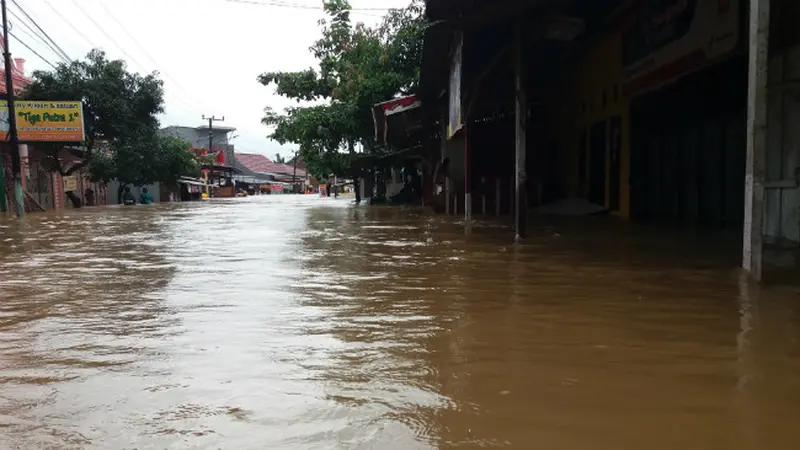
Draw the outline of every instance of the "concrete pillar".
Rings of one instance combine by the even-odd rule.
[[[769,30],[770,0],[750,0],[749,29],[749,59],[746,168],[745,177],[745,203],[743,239],[743,266],[757,280],[762,279],[762,261],[764,201],[765,197],[764,182],[766,149],[768,52]]]
[[[27,190],[27,182],[30,175],[30,162],[28,145],[24,144],[20,144],[19,148],[21,169],[21,182],[23,190]]]
[[[448,119],[447,110],[445,109],[441,115],[441,140],[440,144],[441,148],[441,161],[444,161],[447,156],[448,145],[447,130]],[[450,181],[448,176],[444,176],[443,179],[444,186],[443,187],[445,203],[445,214],[450,215]]]
[[[486,181],[485,177],[481,177],[481,187],[482,185],[481,192],[481,196],[482,216],[486,216],[487,212],[487,208],[486,193],[487,192]]]
[[[495,197],[495,202],[496,216],[500,217],[501,213],[501,184],[502,182],[500,177],[499,177],[495,179],[496,188]]]
[[[62,176],[57,172],[51,172],[52,185],[53,205],[54,210],[60,210],[64,208],[64,196],[65,196]]]
[[[465,223],[468,225],[472,217],[472,196],[471,176],[469,152],[468,126],[464,124],[463,131],[464,167],[464,184],[465,194],[464,198],[465,206],[464,210],[465,216]]]
[[[516,241],[525,238],[527,225],[526,175],[526,142],[527,108],[526,87],[525,83],[522,32],[522,23],[519,19],[516,24],[514,65],[515,79],[515,126],[516,130],[515,143],[515,218]]]

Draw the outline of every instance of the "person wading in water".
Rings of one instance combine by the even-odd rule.
[[[125,187],[124,190],[122,197],[122,203],[127,206],[134,205],[136,204],[136,201],[129,187]]]
[[[142,193],[140,199],[140,203],[144,205],[151,204],[154,202],[152,194],[151,194],[147,188],[143,188]]]

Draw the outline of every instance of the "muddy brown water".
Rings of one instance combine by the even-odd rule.
[[[676,233],[596,218],[532,224],[532,237],[523,245],[509,245],[513,233],[500,223],[479,220],[468,235],[457,219],[431,215],[420,209],[351,207],[346,201],[284,195],[223,201],[99,209],[0,221],[0,449],[442,449],[501,448],[561,450],[800,449],[800,297],[795,287],[757,287],[742,282],[735,268],[737,244],[712,233]]]

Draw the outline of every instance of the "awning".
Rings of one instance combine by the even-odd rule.
[[[176,182],[182,184],[200,186],[206,186],[206,184],[200,180],[199,179],[181,178]]]
[[[241,175],[234,175],[233,177],[234,181],[251,184],[268,184],[272,182],[271,178],[259,176]]]
[[[375,139],[380,143],[390,143],[402,141],[417,130],[421,129],[423,125],[422,114],[422,103],[417,96],[414,95],[405,97],[394,99],[378,104],[373,107],[373,118],[375,126]]]
[[[207,165],[205,164],[201,166],[201,170],[208,171],[219,172],[223,173],[240,174],[243,172],[236,168],[227,166],[213,165]]]

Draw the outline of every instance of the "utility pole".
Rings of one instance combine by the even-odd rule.
[[[292,181],[292,187],[293,193],[297,193],[296,190],[296,184],[297,165],[299,157],[299,151],[298,149],[294,156],[293,172]]]
[[[25,216],[24,197],[21,181],[21,168],[19,142],[16,123],[16,114],[14,104],[14,97],[11,56],[9,48],[7,15],[6,0],[1,0],[3,36],[6,95],[8,107],[9,142],[11,155],[12,171],[12,177],[14,189],[14,201],[16,208],[17,216],[21,218]],[[1,187],[4,191],[5,186]]]
[[[213,122],[218,121],[222,122],[225,120],[224,116],[221,118],[217,118],[213,115],[208,117],[203,114],[203,120],[208,120],[209,139],[208,150],[209,154],[213,154]],[[212,194],[211,194],[209,186],[209,177],[213,172],[213,170],[210,170],[206,180],[206,195],[210,198]]]

